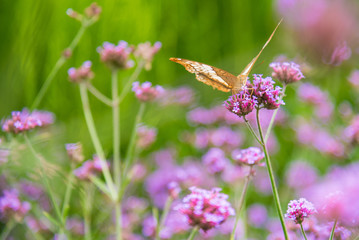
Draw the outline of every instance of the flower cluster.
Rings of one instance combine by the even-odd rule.
[[[166,89],[166,91],[163,95],[159,101],[159,102],[162,106],[177,105],[182,106],[186,106],[194,102],[194,93],[193,91],[190,87],[182,86],[177,88],[171,89]]]
[[[80,163],[84,160],[83,150],[82,148],[82,144],[80,143],[68,143],[70,144],[66,144],[65,147],[67,151],[67,153],[70,159],[71,160],[75,162]]]
[[[299,65],[293,62],[274,62],[269,65],[273,70],[272,75],[272,76],[285,84],[288,84],[296,82],[304,78],[304,76],[301,71]]]
[[[150,42],[146,42],[144,43],[138,44],[138,45],[134,52],[134,56],[143,60],[144,62],[145,60],[145,68],[146,70],[150,70],[152,66],[151,67],[154,55],[160,50],[162,46],[161,42],[155,42],[153,46],[152,47]]]
[[[233,151],[232,156],[235,161],[239,164],[251,165],[255,165],[259,163],[264,157],[264,154],[259,148],[255,147],[250,147],[250,148],[239,150],[237,150]]]
[[[127,42],[125,41],[119,41],[118,45],[114,45],[114,44],[108,42],[104,42],[102,47],[98,47],[97,50],[99,52],[101,61],[108,65],[110,68],[115,69],[125,69],[133,67],[134,63],[132,60],[129,60],[130,54],[132,53],[133,49],[132,47],[129,47]]]
[[[91,69],[92,64],[91,61],[85,61],[82,65],[81,67],[77,68],[78,69],[71,67],[68,71],[69,80],[74,83],[80,83],[85,81],[90,80],[94,77],[94,74]]]
[[[234,210],[230,204],[227,200],[228,196],[226,194],[220,193],[221,189],[215,188],[210,191],[194,187],[190,187],[191,193],[183,199],[183,203],[177,206],[176,209],[186,216],[188,220],[188,223],[192,226],[197,226],[204,231],[211,229],[218,226],[224,222],[229,216],[234,215]]]
[[[103,168],[101,159],[96,155],[94,155],[92,160],[88,160],[83,163],[80,167],[74,170],[74,175],[78,177],[78,178],[82,180],[86,180],[90,179],[91,176],[97,173],[102,173]],[[105,163],[108,164],[110,163]]]
[[[225,168],[228,162],[228,160],[225,156],[225,155],[224,151],[219,148],[211,148],[202,158],[202,160],[204,164],[207,168],[209,172],[213,174],[216,173],[222,172]]]
[[[145,82],[141,84],[137,81],[132,84],[132,90],[135,94],[135,95],[140,101],[145,102],[153,101],[155,100],[163,94],[164,90],[161,86],[158,86],[152,87],[152,83],[150,82]]]
[[[148,148],[156,139],[157,133],[157,129],[155,128],[150,128],[146,126],[139,126],[137,130],[138,139],[137,142],[137,146],[141,148],[142,149]]]
[[[311,202],[307,201],[305,198],[301,198],[298,200],[293,200],[289,202],[287,212],[284,216],[292,220],[297,224],[301,224],[304,220],[304,218],[307,218],[311,215],[316,212],[316,210]]]
[[[21,110],[23,111],[16,111],[12,112],[12,114],[11,118],[5,119],[2,124],[2,129],[5,133],[6,132],[18,133],[26,131],[39,127],[44,127],[53,123],[54,119],[54,115],[52,113],[44,111],[34,111],[31,113],[26,109]]]
[[[19,198],[18,194],[16,190],[4,190],[3,195],[0,199],[0,213],[2,218],[6,218],[8,219],[13,217],[17,220],[21,220],[31,208],[30,203],[26,202],[21,202]]]
[[[337,44],[333,51],[329,61],[328,64],[335,66],[337,66],[341,65],[342,62],[349,59],[350,58],[352,53],[350,48],[345,41]]]
[[[281,88],[278,86],[274,87],[274,81],[269,77],[263,78],[262,75],[254,75],[253,83],[247,82],[246,89],[241,91],[237,94],[232,96],[225,102],[225,106],[230,112],[234,113],[240,117],[245,116],[251,112],[255,109],[261,109],[263,108],[271,110],[276,109],[281,105],[284,104],[281,98]]]

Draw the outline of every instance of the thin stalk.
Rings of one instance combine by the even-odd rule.
[[[85,184],[85,189],[83,203],[84,224],[84,228],[85,240],[92,240],[91,225],[91,215],[92,199],[93,199],[91,186],[86,186]]]
[[[121,172],[120,151],[120,111],[118,99],[118,71],[116,70],[112,70],[111,78],[112,86],[112,102],[114,103],[112,107],[113,127],[113,141],[114,163],[114,173],[115,183],[117,187],[117,189],[119,189],[121,180]]]
[[[335,220],[333,226],[329,240],[333,240],[334,239],[336,224],[337,226],[337,220]]]
[[[243,117],[245,122],[247,126],[250,131],[250,132],[260,145],[262,145],[262,142],[261,141],[255,132],[253,128],[249,122],[245,117]]]
[[[198,231],[198,226],[194,227],[192,231],[191,232],[191,233],[187,239],[188,240],[193,240]]]
[[[61,213],[63,221],[64,222],[66,222],[66,218],[67,212],[69,208],[69,203],[71,198],[73,181],[74,181],[74,176],[73,172],[74,168],[74,164],[72,162],[71,167],[71,169],[69,175],[67,179],[69,179],[67,184],[66,185],[66,190],[64,199]]]
[[[101,163],[106,184],[111,194],[112,199],[116,199],[117,198],[116,189],[114,188],[114,184],[112,179],[111,176],[108,165],[105,160],[105,155],[98,136],[95,126],[90,107],[88,97],[87,91],[87,87],[84,83],[80,83],[80,92],[83,108],[85,118],[92,142],[95,148],[96,154],[99,156]]]
[[[305,232],[303,228],[302,223],[300,223],[300,226],[302,234],[305,240],[307,240],[307,238]]]
[[[250,180],[250,172],[249,174],[248,176],[246,176],[244,184],[241,195],[239,201],[236,213],[236,217],[235,222],[230,239],[230,240],[234,240],[235,238],[235,234],[239,219],[240,219],[240,212],[242,208],[245,198],[246,194],[249,184]],[[250,171],[251,172],[252,169],[250,169]]]
[[[46,79],[35,99],[30,109],[33,110],[37,108],[42,100],[50,85],[59,70],[67,60],[65,56],[61,55],[59,59],[57,61],[50,73]],[[77,46],[87,27],[91,25],[92,23],[87,20],[84,20],[81,25],[80,29],[79,30],[72,41],[67,49],[71,51],[72,52],[76,46]]]
[[[6,223],[5,229],[3,229],[3,230],[0,237],[1,240],[6,240],[8,236],[13,229],[16,225],[16,222],[14,220],[10,220],[10,221]]]
[[[278,216],[279,216],[283,231],[286,240],[288,240],[288,233],[286,228],[284,219],[281,207],[280,200],[278,192],[274,178],[273,170],[272,167],[271,162],[264,139],[262,130],[259,117],[259,109],[257,109],[256,114],[256,118],[259,132],[262,144],[262,147],[265,155],[265,159],[269,176],[270,178],[272,189],[276,205],[277,211]]]
[[[130,89],[133,82],[137,79],[143,68],[145,64],[145,61],[141,60],[140,60],[135,70],[132,74],[128,80],[119,97],[119,102],[120,104]]]
[[[121,202],[117,202],[119,203],[115,203],[116,220],[115,222],[116,226],[116,240],[122,240],[122,215],[121,206]]]
[[[265,135],[264,142],[266,143],[268,139],[272,128],[274,123],[274,121],[278,111],[279,111],[279,107],[276,109],[275,109],[270,121],[270,122]],[[279,102],[281,102],[285,95],[286,87],[288,86],[284,85],[283,86],[283,91],[281,97],[279,98]]]
[[[56,215],[58,219],[56,220],[61,224],[59,225],[61,229],[64,229],[64,224],[60,210],[58,205],[55,200],[53,193],[47,178],[45,174],[45,171],[41,162],[41,160],[32,145],[31,142],[26,134],[24,134],[24,137],[29,148],[32,153],[37,161],[38,166],[39,166],[41,178],[45,185],[47,191],[50,197],[50,200],[55,210]]]
[[[94,95],[96,98],[105,104],[111,107],[113,107],[114,104],[113,103],[110,99],[103,94],[96,88],[90,83],[87,83],[87,87],[90,93]]]
[[[169,211],[170,211],[173,200],[174,199],[170,196],[169,196],[166,201],[164,209],[160,220],[158,225],[157,223],[156,232],[156,240],[160,240],[160,236],[159,235],[161,230],[164,225],[168,215]]]

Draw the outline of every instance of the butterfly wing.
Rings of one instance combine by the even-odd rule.
[[[229,92],[233,88],[234,84],[237,79],[237,77],[221,69],[205,64],[198,62],[180,58],[170,58],[171,61],[178,63],[184,66],[187,71],[196,75],[196,79],[212,87],[224,92]]]

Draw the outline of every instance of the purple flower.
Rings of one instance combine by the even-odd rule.
[[[67,153],[70,159],[71,160],[77,163],[81,163],[84,159],[83,151],[81,143],[68,143],[70,144],[66,144],[65,147],[67,151]]]
[[[272,110],[272,109],[276,109],[281,105],[285,103],[280,99],[280,95],[282,94],[281,89],[279,86],[274,87],[274,83],[276,83],[270,77],[262,78],[262,75],[258,75],[254,74],[253,76],[254,76],[253,82],[251,85],[248,81],[247,88],[249,92],[252,87],[254,92],[253,95],[256,100],[256,107],[259,108],[264,108]]]
[[[359,116],[355,116],[350,125],[344,130],[344,138],[349,142],[353,144],[355,144],[359,143]]]
[[[2,123],[2,130],[5,132],[11,132],[16,134],[21,132],[28,131],[35,128],[40,127],[44,127],[53,123],[54,119],[54,115],[52,113],[43,111],[33,111],[31,114],[27,109],[23,109],[20,113],[20,111],[16,111],[12,112],[12,114],[11,118],[5,119]]]
[[[247,211],[248,215],[248,222],[253,226],[258,228],[263,226],[266,222],[268,218],[267,211],[267,210],[264,205],[258,204],[254,204],[250,206]]]
[[[164,92],[164,89],[160,86],[158,86],[152,87],[152,83],[150,82],[145,82],[140,85],[140,83],[136,81],[132,85],[132,90],[135,94],[135,95],[140,101],[145,102],[153,101],[160,97]]]
[[[177,105],[182,106],[186,106],[190,104],[194,101],[194,94],[193,90],[189,87],[185,86],[183,86],[173,89],[166,89],[165,93],[162,96],[159,100],[160,104],[164,105],[162,106]]]
[[[354,87],[358,88],[359,86],[359,71],[357,68],[355,71],[354,69],[349,77],[349,81]]]
[[[155,42],[153,46],[152,47],[150,42],[146,42],[144,43],[140,43],[134,51],[134,56],[141,59],[145,61],[145,68],[146,70],[150,70],[152,66],[151,67],[154,55],[160,50],[162,46],[161,42]]]
[[[226,194],[220,193],[221,189],[217,188],[214,188],[210,191],[194,187],[190,187],[191,194],[187,195],[183,200],[182,204],[178,205],[176,209],[186,216],[188,221],[189,225],[194,226],[199,226],[204,232],[210,229],[218,226],[224,222],[229,216],[234,215],[234,210],[230,204],[227,200],[228,196]]]
[[[225,156],[225,154],[222,149],[216,148],[211,148],[202,158],[202,160],[203,164],[207,167],[208,171],[212,174],[222,172],[225,168],[228,162],[228,160]]]
[[[101,159],[96,155],[94,155],[92,160],[88,160],[84,162],[83,163],[81,166],[74,170],[74,175],[76,176],[81,180],[89,180],[91,176],[96,174],[98,173],[102,173],[102,170],[103,168]],[[108,161],[106,164],[110,165],[109,164]]]
[[[167,187],[168,187],[169,195],[172,199],[177,199],[179,195],[180,191],[181,193],[181,188],[177,182],[175,181],[173,181],[169,183]]]
[[[102,63],[103,62],[113,69],[125,69],[133,67],[134,64],[132,60],[129,60],[130,55],[132,52],[134,50],[130,47],[128,47],[128,43],[124,41],[119,41],[118,45],[114,45],[114,44],[108,42],[104,42],[102,47],[98,47],[97,50],[99,52]]]
[[[344,240],[349,239],[352,234],[351,231],[342,226],[340,226],[337,222],[337,224],[334,231],[334,238],[332,239],[339,239]],[[320,232],[322,237],[326,239],[327,239],[330,237],[332,229],[334,225],[334,222],[329,222],[320,228]]]
[[[77,69],[73,67],[68,70],[68,76],[70,81],[74,83],[79,83],[84,82],[90,80],[94,78],[94,74],[91,69],[92,64],[91,61],[85,61],[82,65],[81,67],[77,68]]]
[[[80,236],[84,235],[85,230],[84,226],[84,222],[81,220],[77,218],[71,217],[72,218],[67,218],[66,225],[66,229],[72,233],[76,235]]]
[[[1,217],[6,219],[13,218],[18,221],[20,221],[27,213],[30,209],[31,207],[30,203],[26,202],[21,202],[19,198],[18,193],[16,190],[12,189],[13,190],[4,190],[3,195],[0,199],[0,215]]]
[[[141,148],[142,149],[148,148],[156,139],[157,133],[157,129],[155,128],[150,128],[146,126],[139,126],[137,130],[138,139],[137,142],[137,146]]]
[[[304,218],[307,218],[314,213],[317,212],[312,203],[308,201],[304,198],[300,198],[299,200],[293,200],[289,202],[287,212],[284,216],[292,220],[297,224],[301,224],[304,220]]]
[[[255,107],[257,103],[256,97],[248,94],[243,91],[235,95],[229,97],[229,98],[225,103],[225,107],[231,112],[239,116],[240,117],[245,116],[251,112],[252,112]]]
[[[315,183],[317,178],[317,172],[315,168],[308,163],[307,162],[299,161],[295,161],[291,163],[289,168],[286,173],[286,177],[287,181],[286,181],[290,187],[297,189],[303,188],[311,185]]]
[[[338,43],[336,47],[334,49],[330,58],[329,62],[326,63],[332,65],[334,66],[338,66],[341,65],[342,62],[349,59],[351,56],[351,50],[350,48],[345,41]]]
[[[250,148],[239,150],[237,150],[233,151],[232,156],[233,158],[238,164],[253,165],[259,164],[260,160],[261,160],[264,158],[264,154],[259,148],[255,147],[250,147]]]
[[[274,62],[269,65],[273,70],[272,75],[272,76],[285,84],[288,84],[296,82],[304,78],[304,76],[301,71],[299,65],[293,62]]]

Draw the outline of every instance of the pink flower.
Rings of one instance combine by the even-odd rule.
[[[159,100],[159,103],[165,106],[173,105],[186,106],[190,104],[194,101],[194,94],[193,90],[189,87],[186,86],[182,86],[177,88],[171,89],[166,89],[165,93],[163,95]]]
[[[254,97],[242,91],[242,92],[235,95],[229,97],[227,101],[225,103],[225,107],[231,112],[239,116],[240,117],[245,116],[254,110],[255,107],[257,103],[256,97]]]
[[[82,66],[76,69],[77,68],[70,68],[68,71],[69,80],[74,83],[79,83],[84,82],[90,80],[94,78],[94,74],[91,69],[92,64],[91,61],[85,61],[82,65]]]
[[[102,63],[103,62],[113,69],[125,69],[133,67],[134,63],[132,60],[129,60],[130,54],[132,53],[133,49],[130,47],[128,47],[128,43],[124,41],[119,41],[118,45],[114,45],[114,44],[108,42],[104,42],[102,47],[100,47],[96,50],[99,52]]]
[[[236,163],[241,164],[250,165],[254,165],[259,164],[260,160],[261,160],[264,158],[264,154],[259,148],[255,147],[250,147],[250,148],[239,150],[237,150],[233,151],[232,156]]]
[[[354,69],[349,77],[349,81],[354,87],[358,88],[359,86],[359,70],[356,69],[355,71]]]
[[[289,168],[286,173],[286,179],[289,186],[290,187],[297,189],[307,187],[315,183],[317,179],[317,172],[315,168],[313,168],[313,166],[306,162],[302,161],[295,161],[290,164]]]
[[[140,83],[136,81],[132,85],[132,90],[135,94],[135,95],[140,101],[144,102],[148,102],[156,100],[159,97],[164,93],[164,89],[160,86],[158,86],[152,87],[152,83],[150,82],[145,82],[140,85]]]
[[[99,16],[102,11],[102,8],[95,2],[90,5],[90,6],[85,9],[85,13],[86,17],[93,20],[97,20]]]
[[[225,168],[228,162],[228,160],[225,156],[225,153],[219,148],[212,148],[202,157],[202,161],[207,168],[208,170],[211,174],[218,173],[222,172]]]
[[[334,50],[333,51],[330,59],[327,63],[334,66],[340,66],[343,61],[348,60],[351,56],[351,50],[350,48],[345,41],[338,43]]]
[[[0,199],[0,214],[2,218],[6,218],[7,219],[11,218],[15,218],[15,220],[20,221],[27,213],[30,209],[31,207],[30,203],[26,202],[21,202],[19,198],[18,193],[17,191],[13,189],[14,190],[4,190],[3,195]]]
[[[272,76],[285,84],[288,84],[296,82],[304,78],[304,76],[301,71],[299,65],[293,62],[274,62],[269,65],[273,70],[272,75]]]
[[[102,163],[100,158],[96,155],[94,155],[92,160],[88,160],[84,162],[83,163],[80,167],[74,170],[74,175],[78,177],[81,180],[89,180],[91,176],[92,176],[98,173],[102,173],[103,169]],[[109,163],[105,163],[108,164],[109,166]]]
[[[71,160],[75,162],[80,163],[84,160],[84,157],[82,148],[82,144],[80,143],[68,143],[70,144],[66,144],[65,147],[67,151],[67,153],[70,159]]]
[[[317,212],[312,203],[308,201],[304,198],[300,198],[299,200],[293,200],[289,202],[288,207],[287,213],[284,216],[292,220],[297,224],[301,224],[304,220],[304,218],[307,218],[314,213]]]
[[[187,195],[183,200],[182,204],[179,205],[175,208],[187,217],[188,223],[192,226],[198,226],[204,231],[208,231],[208,230],[218,226],[227,220],[228,216],[234,215],[234,210],[230,204],[227,200],[228,196],[226,194],[220,193],[220,188],[215,188],[210,191],[194,187],[190,187],[191,194]]]
[[[146,126],[139,126],[137,130],[138,139],[137,142],[137,146],[143,149],[148,148],[156,139],[157,133],[157,129],[155,128],[150,128]]]
[[[162,46],[161,42],[155,42],[153,46],[152,47],[150,42],[146,42],[144,43],[140,43],[134,51],[134,56],[141,59],[145,61],[145,69],[150,71],[152,63],[154,55],[160,50]]]

